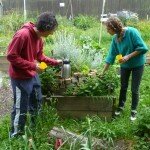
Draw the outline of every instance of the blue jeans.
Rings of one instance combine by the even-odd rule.
[[[11,123],[12,129],[11,134],[14,135],[15,135],[21,131],[23,132],[26,121],[26,117],[28,110],[31,115],[31,121],[35,122],[33,121],[36,119],[34,119],[37,114],[38,111],[41,107],[42,101],[41,84],[38,75],[37,75],[32,78],[24,80],[12,79],[11,77],[11,84],[12,86],[14,99],[13,110],[11,114]]]
[[[142,76],[143,75],[144,65],[139,67],[133,68],[122,68],[121,66],[121,86],[119,100],[119,107],[124,107],[126,100],[126,96],[129,80],[130,75],[132,72],[131,85],[132,99],[131,110],[136,110],[137,106],[138,106],[139,98],[139,89]]]

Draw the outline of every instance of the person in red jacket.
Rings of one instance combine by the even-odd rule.
[[[44,55],[43,50],[43,42],[42,37],[46,37],[53,34],[53,33],[56,29],[58,25],[57,21],[55,17],[52,13],[48,12],[43,12],[45,13],[40,14],[35,24],[30,22],[27,23],[22,26],[22,28],[17,31],[13,37],[13,38],[8,47],[7,56],[7,58],[10,63],[9,71],[9,75],[11,79],[11,86],[12,84],[14,102],[13,106],[13,110],[11,114],[11,128],[10,137],[13,137],[20,134],[21,133],[23,133],[26,121],[26,117],[28,110],[31,115],[31,120],[34,124],[35,123],[35,119],[34,119],[41,106],[42,100],[41,84],[38,76],[38,72],[42,70],[37,62],[44,62],[49,65],[55,66],[61,64],[63,60],[58,60],[50,58]]]

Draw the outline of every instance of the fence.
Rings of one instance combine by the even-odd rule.
[[[81,14],[99,16],[99,18],[102,11],[102,6],[103,0],[26,0],[27,15],[30,11],[30,13],[35,12],[39,12],[48,11],[48,10],[52,11],[56,14],[59,14],[69,16],[71,13],[71,3],[72,5],[72,11],[74,16]],[[149,0],[106,0],[105,11],[105,13],[109,13],[109,12],[113,13],[117,13],[116,12],[124,9],[132,11],[138,13],[140,18],[144,19],[148,18],[149,15],[150,17],[150,4]],[[8,11],[13,9],[22,11],[23,10],[23,6],[24,0],[3,0],[3,5],[4,13],[6,13]],[[59,4],[63,2],[64,4],[65,2],[65,7],[60,7]]]

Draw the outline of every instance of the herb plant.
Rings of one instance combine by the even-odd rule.
[[[70,60],[71,62],[71,66],[73,71],[80,71],[82,72],[86,65],[87,70],[94,69],[98,68],[100,65],[102,61],[102,56],[100,51],[95,51],[97,50],[91,47],[91,46],[87,44],[82,47],[77,46],[75,40],[74,34],[68,34],[68,33],[64,31],[62,32],[57,32],[56,37],[55,35],[54,45],[53,50],[54,48],[54,57],[62,59],[66,59],[66,58]]]
[[[81,82],[77,85],[72,85],[69,87],[68,88],[65,94],[68,95],[85,96],[102,96],[112,94],[116,91],[115,90],[118,86],[118,81],[119,83],[118,76],[111,70],[107,72],[104,76],[98,77],[99,76],[91,77],[87,77],[82,81],[84,82]]]
[[[56,76],[56,69],[48,67],[50,68],[47,69],[39,75],[40,79],[41,79],[41,84],[43,96],[44,95],[50,96],[58,87],[58,82]]]

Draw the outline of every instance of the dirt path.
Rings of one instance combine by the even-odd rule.
[[[5,79],[5,80],[2,87],[0,87],[0,118],[4,117],[5,115],[10,114],[12,106],[12,92],[9,79]]]

